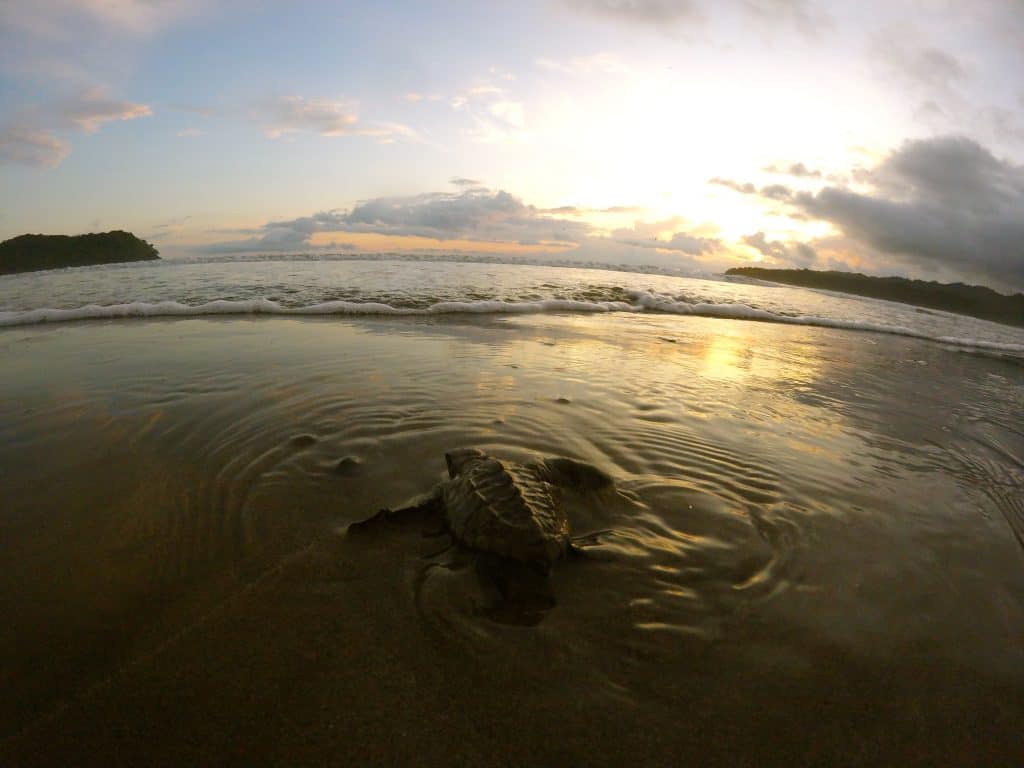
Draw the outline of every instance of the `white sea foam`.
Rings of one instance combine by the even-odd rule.
[[[568,299],[549,299],[533,301],[480,300],[438,302],[426,307],[402,307],[379,302],[332,301],[296,307],[285,306],[269,299],[218,300],[196,305],[167,301],[154,303],[136,302],[108,305],[93,304],[71,309],[47,308],[0,312],[0,328],[93,319],[146,318],[228,315],[273,315],[296,316],[352,315],[386,315],[409,316],[469,314],[495,314],[649,312],[823,327],[888,334],[933,341],[965,348],[1020,355],[1024,355],[1024,344],[929,334],[909,327],[845,319],[783,314],[738,303],[691,303],[648,291],[627,291],[630,301],[588,301]]]
[[[618,311],[640,311],[641,307],[618,301],[592,302],[563,299],[552,299],[530,302],[515,302],[496,300],[438,302],[427,307],[399,307],[377,302],[330,301],[306,306],[288,307],[267,299],[217,300],[198,305],[188,305],[172,301],[152,303],[137,302],[108,305],[93,304],[71,309],[42,308],[30,310],[0,312],[0,327],[20,326],[51,322],[63,322],[92,319],[105,319],[227,315],[432,315],[455,314],[522,314],[552,312],[571,312],[594,313]]]

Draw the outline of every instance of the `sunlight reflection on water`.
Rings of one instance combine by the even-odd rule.
[[[577,498],[569,505],[574,534],[590,538],[591,560],[559,565],[552,579],[557,603],[534,629],[530,646],[562,661],[586,691],[634,706],[685,709],[672,690],[694,674],[694,653],[719,665],[759,669],[746,695],[759,697],[756,680],[784,673],[816,686],[815,665],[850,657],[897,675],[904,655],[964,667],[1001,684],[1023,684],[1024,580],[1020,569],[1024,440],[1019,428],[1024,369],[1010,361],[968,355],[906,339],[740,322],[657,316],[600,318],[550,315],[483,320],[188,320],[10,330],[3,333],[0,461],[8,502],[0,523],[6,547],[0,565],[0,595],[10,608],[2,644],[11,696],[2,711],[5,733],[119,664],[318,537],[332,542],[348,523],[427,491],[444,473],[444,450],[471,444],[511,460],[561,454],[594,464],[614,477],[620,492],[601,500]],[[481,620],[459,582],[434,582],[421,609],[425,647],[520,664],[522,632]],[[414,571],[423,554],[413,537],[400,533],[380,544],[396,564]],[[400,589],[379,610],[415,616],[413,592]]]

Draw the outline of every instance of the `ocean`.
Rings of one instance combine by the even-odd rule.
[[[302,258],[170,260],[0,277],[0,600],[6,617],[0,629],[0,761],[4,764],[204,764],[217,755],[241,764],[734,765],[1018,764],[1024,707],[1024,330],[896,303],[742,281],[551,266],[401,258]],[[472,561],[441,532],[401,519],[367,536],[352,536],[348,525],[422,497],[446,476],[445,451],[472,445],[511,463],[558,455],[596,466],[615,481],[611,490],[567,489],[563,497],[579,556],[556,563],[550,575],[551,603],[536,611],[505,610]]]

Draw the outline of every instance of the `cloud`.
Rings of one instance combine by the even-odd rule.
[[[653,25],[673,24],[681,21],[700,22],[705,18],[699,3],[688,0],[564,0],[565,4],[575,9],[606,17],[612,20],[627,21]]]
[[[108,96],[105,89],[93,88],[78,97],[67,100],[58,106],[58,110],[63,120],[72,123],[86,133],[93,134],[106,122],[131,120],[152,115],[152,111],[147,105],[114,99]]]
[[[980,280],[1017,289],[1024,287],[1024,167],[999,158],[975,140],[957,135],[907,141],[869,169],[858,169],[853,175],[860,186],[855,190],[842,183],[831,183],[812,193],[777,184],[760,187],[718,177],[708,182],[777,203],[793,218],[814,219],[830,223],[843,235],[831,244],[836,250],[866,255],[873,263],[888,260],[891,265],[920,272]],[[783,251],[757,233],[745,239],[746,244],[776,258],[800,259],[811,254],[794,253],[792,243]]]
[[[323,232],[344,232],[423,237],[441,240],[464,240],[526,244],[549,243],[576,243],[594,232],[590,225],[553,216],[504,191],[467,186],[458,193],[432,193],[410,196],[383,197],[360,202],[350,209],[319,212],[311,216],[282,221],[269,222],[259,229],[255,237],[216,245],[212,249],[224,251],[283,251],[309,248],[313,235]]]
[[[291,133],[302,132],[311,132],[326,136],[354,135],[359,118],[354,104],[350,102],[321,99],[305,99],[300,96],[283,96],[267,100],[261,105],[260,118],[264,124],[264,131],[270,138],[277,138]]]
[[[496,85],[488,78],[477,79],[475,84],[461,91],[449,99],[450,106],[457,111],[474,101],[482,101],[504,98],[507,91],[504,87]],[[514,76],[505,73],[504,78],[510,79]],[[492,75],[497,73],[492,69]]]
[[[1005,206],[1024,202],[1024,169],[999,159],[978,143],[966,137],[949,136],[932,139],[909,141],[893,152],[867,176],[876,186],[894,196],[949,208],[965,207],[979,211],[994,211]]]
[[[822,177],[821,171],[808,168],[803,162],[798,162],[785,167],[770,165],[763,169],[765,172],[780,175],[787,175],[799,178],[818,178]]]
[[[499,101],[490,105],[489,110],[492,116],[511,127],[521,129],[525,126],[524,106],[523,102],[503,101]]]
[[[730,6],[738,8],[740,12],[762,27],[767,24],[785,24],[793,26],[800,32],[809,37],[815,37],[823,30],[834,25],[830,15],[821,9],[814,0],[736,0],[714,3],[709,0],[562,0],[562,4],[579,11],[620,23],[627,22],[659,28],[688,25],[692,26],[701,25],[708,20],[711,11]]]
[[[871,47],[871,54],[882,64],[886,75],[894,75],[902,79],[905,83],[940,93],[947,93],[967,76],[966,70],[959,60],[951,53],[935,47],[921,47],[916,45],[907,32],[898,33],[892,30],[877,37]]]
[[[598,214],[613,215],[641,215],[647,210],[641,206],[631,206],[623,205],[599,208],[587,207],[582,207],[571,205],[566,205],[553,208],[542,209],[543,213],[578,217]]]
[[[631,227],[614,230],[609,239],[621,244],[641,248],[675,251],[695,256],[715,251],[721,247],[721,242],[717,239],[700,236],[679,228],[686,226],[686,222],[680,217],[673,217],[662,221],[648,222],[638,221]]]
[[[311,133],[328,137],[351,136],[362,136],[373,137],[386,143],[402,138],[415,140],[418,136],[414,129],[403,124],[388,122],[361,123],[355,102],[319,98],[307,99],[301,96],[294,95],[267,99],[260,104],[254,116],[255,120],[261,124],[266,135],[271,138],[279,138],[296,133]]]
[[[787,22],[807,37],[816,37],[820,32],[833,26],[833,21],[830,15],[819,7],[813,0],[742,0],[741,5],[757,22]]]
[[[80,94],[61,99],[44,106],[27,108],[16,113],[0,127],[0,156],[5,162],[44,168],[54,168],[70,154],[70,144],[57,133],[77,130],[86,133],[96,133],[106,122],[132,120],[153,114],[147,105],[111,98],[103,88],[91,88]]]
[[[187,128],[177,132],[176,136],[180,138],[188,138],[197,137],[203,135],[203,131],[199,129],[193,128]]]
[[[778,184],[767,185],[761,188],[758,193],[763,197],[782,202],[789,201],[793,196],[793,191],[784,185]]]
[[[462,177],[452,177],[449,181],[450,184],[459,187],[479,187],[483,186],[482,182],[478,180]]]
[[[203,249],[218,252],[288,252],[342,248],[340,243],[323,244],[328,232],[427,238],[438,241],[465,241],[513,246],[541,245],[553,248],[575,247],[562,253],[573,257],[596,256],[616,263],[633,260],[677,266],[708,266],[700,257],[720,250],[720,241],[684,230],[685,221],[678,217],[656,222],[635,222],[633,226],[607,233],[576,217],[597,211],[624,214],[640,210],[632,206],[592,209],[567,206],[542,210],[505,191],[486,189],[473,180],[457,178],[452,180],[461,189],[454,193],[432,193],[409,196],[383,197],[362,201],[348,209],[324,211],[305,217],[269,222],[254,230],[237,230],[232,234],[246,234],[250,237],[218,243]]]
[[[475,142],[492,144],[517,142],[527,138],[525,108],[523,102],[500,101],[489,104],[484,110],[471,110],[470,115],[473,124],[468,133],[469,138]]]
[[[800,268],[806,268],[818,260],[818,253],[808,244],[796,241],[786,243],[779,241],[771,241],[767,239],[764,233],[760,231],[751,235],[744,236],[742,242],[775,261]]]
[[[209,3],[202,0],[36,0],[32,2],[0,2],[0,21],[5,26],[15,27],[34,36],[53,39],[69,39],[80,33],[82,24],[94,24],[117,34],[142,37],[151,35],[197,13]]]
[[[753,184],[748,182],[744,183],[737,182],[737,181],[719,177],[710,178],[707,183],[725,187],[742,194],[756,194],[757,188]]]
[[[596,209],[590,209],[592,212],[610,214],[637,214],[643,212],[645,209],[641,206],[627,206],[619,205]]]
[[[676,232],[666,241],[654,241],[651,246],[661,249],[678,251],[693,255],[699,255],[716,250],[720,244],[719,240],[696,236],[685,232]]]
[[[816,193],[790,193],[789,203],[797,210],[833,224],[854,244],[906,259],[922,269],[953,272],[1015,287],[1024,286],[1024,168],[998,158],[980,144],[966,137],[950,136],[906,142],[861,178],[873,187],[868,194],[840,186],[828,186]]]
[[[784,185],[778,184],[767,185],[760,188],[749,182],[742,183],[731,179],[716,177],[709,180],[708,183],[724,187],[745,195],[755,195],[782,202],[790,200],[794,196],[794,191]]]
[[[57,167],[70,153],[70,146],[63,140],[44,130],[28,128],[10,127],[0,132],[0,162],[47,168]]]
[[[868,53],[878,75],[890,86],[894,85],[907,95],[911,104],[917,105],[913,112],[913,118],[940,130],[976,122],[978,109],[966,95],[970,77],[968,67],[953,53],[938,47],[919,44],[921,32],[911,27],[893,27],[875,36]],[[977,96],[982,92],[975,89]]]
[[[451,108],[466,115],[471,126],[464,132],[473,141],[481,143],[506,143],[520,141],[526,137],[526,110],[524,102],[510,97],[508,89],[495,85],[489,79],[484,79],[448,99]],[[501,74],[492,68],[490,74],[501,77],[506,80],[513,80],[514,76],[508,73]]]

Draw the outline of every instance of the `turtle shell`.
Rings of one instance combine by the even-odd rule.
[[[542,478],[542,472],[537,466],[506,463],[477,451],[465,451],[447,455],[451,479],[443,485],[442,492],[446,522],[453,536],[467,546],[515,560],[548,564],[562,556],[569,547],[569,523],[557,488]]]

